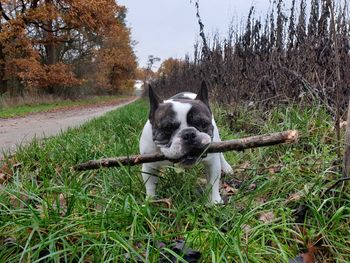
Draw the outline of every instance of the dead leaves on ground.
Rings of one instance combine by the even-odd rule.
[[[224,182],[222,185],[222,192],[223,192],[225,196],[230,196],[235,195],[238,191],[238,189],[237,189],[229,184],[230,183]]]
[[[301,200],[303,196],[304,195],[300,192],[298,192],[290,194],[285,202],[287,204],[293,202],[297,202]]]
[[[295,242],[299,243],[305,248],[305,252],[298,255],[294,258],[289,260],[289,263],[305,263],[328,262],[335,262],[330,258],[328,247],[323,244],[323,239],[322,234],[313,235],[307,228],[298,225],[296,228],[296,233],[297,233],[294,237]]]
[[[151,203],[157,205],[159,205],[165,208],[170,209],[172,208],[172,202],[170,198],[165,198],[163,199],[154,199],[150,200]]]
[[[269,212],[265,212],[260,214],[259,219],[261,221],[264,223],[269,223],[273,221],[274,219],[275,221],[275,216],[273,212],[271,211]]]
[[[236,175],[240,175],[247,172],[252,171],[256,174],[259,175],[271,175],[276,174],[280,172],[284,166],[283,164],[276,164],[266,167],[253,167],[249,161],[246,161],[239,165],[234,168],[234,174]]]
[[[291,259],[290,258],[289,263],[315,263],[315,255],[317,251],[317,248],[313,246],[309,246],[311,247],[308,247],[306,253],[303,253],[297,256],[293,259]]]
[[[12,177],[15,170],[19,169],[22,165],[22,164],[18,162],[13,158],[14,159],[10,159],[6,162],[2,163],[0,163],[0,186],[8,183]]]

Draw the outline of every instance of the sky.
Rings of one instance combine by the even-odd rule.
[[[183,58],[187,54],[192,56],[195,42],[199,39],[199,28],[196,16],[196,9],[194,4],[195,0],[121,0],[116,3],[125,5],[128,11],[126,19],[128,27],[131,27],[132,37],[136,44],[134,49],[140,66],[145,68],[149,54],[158,57],[162,60],[166,59],[170,57],[177,58]],[[200,13],[202,21],[205,27],[205,31],[208,36],[218,33],[223,37],[227,36],[228,29],[230,24],[239,25],[242,21],[245,22],[250,8],[253,3],[256,8],[255,15],[264,17],[270,6],[270,0],[200,0]],[[155,69],[160,66],[161,61],[155,65]],[[292,0],[287,0],[286,5]]]

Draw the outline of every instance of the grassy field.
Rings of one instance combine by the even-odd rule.
[[[350,201],[349,190],[341,191],[337,188],[326,194],[321,194],[340,176],[335,169],[335,135],[332,129],[332,120],[322,109],[285,107],[269,113],[240,109],[230,113],[220,109],[215,110],[218,124],[225,139],[289,129],[298,129],[301,134],[299,144],[271,147],[226,154],[227,159],[235,169],[235,177],[224,177],[225,185],[223,189],[227,205],[207,206],[207,190],[203,181],[205,177],[200,164],[188,172],[172,167],[163,171],[157,190],[160,198],[172,198],[166,202],[153,203],[144,200],[144,189],[140,174],[140,167],[114,169],[104,169],[86,172],[74,172],[69,168],[74,164],[92,159],[137,153],[139,136],[148,111],[147,104],[141,100],[58,136],[40,142],[35,141],[27,147],[18,150],[17,155],[3,162],[0,180],[0,262],[177,262],[196,262],[195,258],[201,255],[200,262],[287,262],[298,257],[314,257],[320,262],[350,262]],[[229,188],[236,185],[237,190]]]
[[[119,100],[119,99],[126,98],[126,96],[100,96],[98,97],[94,97],[77,100],[63,100],[58,99],[50,101],[45,102],[39,101],[29,101],[13,103],[6,103],[5,98],[3,102],[0,97],[0,118],[7,118],[24,116],[33,113],[44,112],[54,110],[74,107],[78,107],[97,104],[106,103],[112,103]]]

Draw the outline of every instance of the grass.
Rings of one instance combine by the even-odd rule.
[[[47,98],[45,99],[27,99],[24,101],[13,101],[9,102],[8,100],[0,98],[0,118],[4,118],[19,117],[27,115],[33,113],[43,112],[60,109],[75,107],[90,105],[105,103],[111,103],[126,97],[124,96],[101,96],[97,97],[93,97],[77,100],[68,100]]]
[[[350,201],[349,190],[336,190],[327,195],[321,194],[339,175],[334,166],[336,156],[332,121],[325,111],[316,107],[299,109],[295,107],[284,107],[267,113],[242,109],[230,113],[226,110],[216,108],[217,121],[224,139],[288,129],[298,129],[302,133],[298,144],[271,147],[226,154],[228,161],[233,164],[236,172],[234,176],[222,178],[229,184],[239,181],[240,185],[235,194],[226,196],[227,204],[222,206],[207,206],[207,190],[202,183],[203,171],[200,165],[189,171],[184,171],[171,167],[163,171],[157,190],[160,198],[171,198],[171,205],[155,204],[144,199],[144,188],[140,175],[140,167],[103,169],[85,172],[73,172],[69,167],[86,160],[137,153],[139,136],[148,111],[145,101],[138,101],[90,122],[77,129],[72,129],[58,136],[42,141],[33,141],[30,145],[19,150],[15,157],[6,159],[2,165],[3,175],[0,190],[0,262],[176,262],[186,262],[185,256],[172,249],[179,239],[184,240],[187,246],[201,253],[201,262],[286,262],[307,251],[315,251],[314,255],[319,262],[350,262],[350,232],[349,227]],[[293,212],[304,207],[305,216]]]

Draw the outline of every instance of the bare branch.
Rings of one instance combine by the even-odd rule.
[[[345,134],[345,149],[343,161],[343,177],[349,177],[350,163],[350,99],[349,101],[347,117],[347,122]]]
[[[219,142],[214,142],[205,148],[195,152],[196,156],[197,155],[212,153],[231,151],[240,151],[245,149],[261,147],[266,146],[270,146],[285,143],[293,143],[297,141],[298,137],[298,131],[294,130],[286,131],[249,137],[238,139]],[[126,165],[131,166],[138,165],[138,164],[154,162],[158,161],[169,160],[176,163],[180,160],[175,160],[167,159],[163,154],[157,154],[137,155],[125,157],[120,157],[103,159],[99,160],[92,160],[85,163],[79,164],[73,167],[72,166],[73,170],[80,171],[87,170],[96,169],[104,167],[118,167]]]
[[[1,0],[0,2],[0,12],[2,16],[5,20],[10,21],[11,19],[9,16],[8,17],[4,10],[2,6]]]

